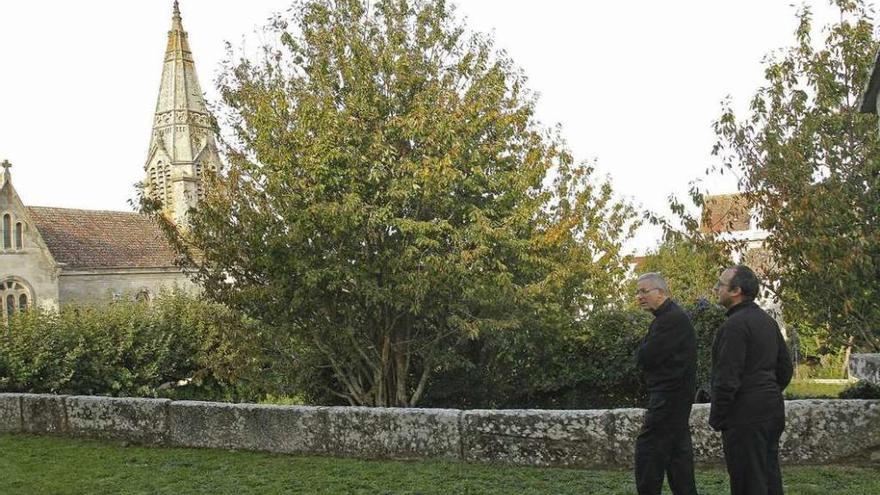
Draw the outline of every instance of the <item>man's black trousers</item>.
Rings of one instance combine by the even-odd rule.
[[[635,472],[636,484],[639,495],[660,495],[665,474],[674,495],[697,495],[694,477],[693,453],[691,437],[688,422],[691,410],[692,400],[690,394],[675,394],[651,393],[643,427],[636,441],[635,454]]]
[[[730,427],[722,432],[722,442],[725,460],[729,475],[732,495],[783,495],[783,490],[778,455],[779,440],[784,429],[784,418],[781,417],[758,423]]]

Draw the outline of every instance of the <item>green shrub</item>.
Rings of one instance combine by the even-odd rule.
[[[15,392],[189,398],[220,400],[255,400],[271,388],[277,393],[290,393],[278,383],[270,383],[276,378],[260,337],[263,333],[259,324],[243,318],[224,307],[179,294],[162,294],[149,304],[133,301],[121,301],[99,307],[66,307],[59,311],[30,311],[12,318],[5,335],[0,340],[0,391]]]
[[[427,406],[470,408],[525,408],[574,409],[619,407],[643,405],[645,398],[644,385],[633,358],[634,350],[646,332],[652,317],[648,312],[628,309],[596,311],[583,320],[578,327],[567,331],[534,329],[498,332],[460,343],[455,353],[447,358],[432,379],[424,402]],[[715,331],[724,319],[723,310],[704,301],[685,308],[691,316],[697,334],[698,356],[698,385],[707,388],[711,366],[711,346]]]
[[[0,391],[15,392],[82,394],[321,404],[344,404],[339,397],[332,395],[334,377],[315,350],[276,330],[270,331],[258,322],[244,318],[220,305],[177,294],[166,294],[155,299],[151,305],[121,301],[105,307],[66,308],[59,312],[30,312],[11,319],[7,334],[0,338]],[[586,409],[644,405],[645,388],[632,354],[647,330],[652,315],[642,310],[596,310],[573,328],[508,330],[482,334],[479,338],[450,343],[435,362],[436,368],[421,405],[430,407]],[[696,328],[698,344],[698,385],[708,386],[711,345],[715,330],[724,318],[721,308],[704,303],[686,307]]]
[[[828,345],[832,338],[826,328],[815,328],[800,323],[790,325],[788,329],[788,335],[792,357],[796,362],[795,377],[802,379],[842,379],[846,377],[846,367],[844,363],[846,356],[845,348]]]
[[[685,310],[689,315],[695,328],[697,343],[697,389],[703,392],[698,394],[707,398],[710,389],[711,371],[711,351],[716,331],[726,319],[725,310],[719,306],[711,304],[704,300],[700,300],[694,304],[686,306]]]
[[[565,359],[572,355],[570,343],[556,332],[543,332],[533,329],[512,329],[482,334],[477,338],[462,340],[443,355],[430,379],[422,404],[429,407],[453,407],[465,409],[480,408],[530,407],[535,404],[530,398],[541,388],[541,384],[552,383],[560,380],[559,374],[566,372]]]
[[[876,400],[880,399],[880,386],[866,381],[859,381],[846,389],[839,394],[839,398],[844,399],[869,399]]]

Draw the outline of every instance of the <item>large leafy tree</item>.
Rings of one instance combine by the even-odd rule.
[[[458,340],[489,331],[516,331],[537,327],[564,332],[588,311],[618,300],[625,269],[620,243],[631,234],[633,209],[613,199],[610,184],[594,178],[592,167],[575,163],[557,133],[546,131],[534,119],[534,97],[524,88],[525,77],[485,36],[469,35],[443,0],[314,0],[294,5],[290,18],[277,18],[267,30],[269,41],[260,58],[230,62],[220,80],[222,120],[227,126],[228,170],[210,186],[185,235],[174,232],[174,241],[208,296],[302,339],[332,379],[329,392],[354,405],[409,406],[417,404],[433,372]]]
[[[752,98],[749,115],[739,119],[728,101],[715,128],[719,139],[714,152],[721,158],[722,168],[734,171],[739,175],[741,189],[759,214],[761,226],[770,233],[766,243],[777,264],[770,274],[783,304],[788,321],[826,330],[837,343],[850,342],[869,350],[880,351],[880,183],[880,151],[876,116],[858,113],[858,100],[870,72],[878,44],[872,37],[874,27],[869,13],[861,0],[835,0],[841,20],[823,29],[824,42],[817,49],[811,39],[813,21],[809,8],[800,8],[794,45],[766,59],[766,83]]]
[[[636,273],[639,275],[650,272],[659,272],[668,280],[673,297],[683,303],[692,303],[702,300],[714,300],[713,288],[722,269],[730,265],[730,260],[717,245],[681,237],[667,240],[646,255],[643,261],[637,266]]]

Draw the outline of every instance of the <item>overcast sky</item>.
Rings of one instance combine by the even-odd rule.
[[[538,114],[545,125],[560,125],[577,159],[597,161],[599,171],[610,176],[618,193],[645,208],[665,213],[669,194],[684,195],[689,181],[700,178],[712,159],[710,151],[715,139],[710,125],[719,114],[721,100],[729,94],[742,109],[762,81],[762,57],[772,50],[790,44],[796,26],[790,0],[598,1],[543,0],[458,0],[459,13],[473,30],[492,33],[498,47],[505,49],[529,77],[529,87],[540,95]],[[25,204],[89,209],[130,210],[128,200],[134,196],[133,184],[142,179],[171,13],[172,0],[0,0],[0,158],[13,162],[13,181]],[[217,97],[213,85],[224,53],[224,41],[253,48],[262,42],[257,30],[275,12],[287,10],[290,0],[181,0],[181,9],[202,88],[210,101]],[[640,252],[656,243],[656,231],[642,232],[630,247]],[[818,21],[827,21],[834,15],[825,1],[812,1]],[[736,185],[728,179],[708,183],[713,192],[732,192]]]

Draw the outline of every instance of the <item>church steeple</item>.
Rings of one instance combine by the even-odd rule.
[[[151,139],[145,168],[146,174],[146,191],[149,197],[161,201],[163,213],[179,225],[186,226],[186,211],[197,206],[200,197],[203,193],[202,176],[207,171],[216,172],[220,164],[213,133],[212,125],[197,77],[193,57],[189,46],[187,33],[183,28],[178,2],[175,0],[165,56]]]
[[[182,18],[180,14],[179,8],[179,4],[178,0],[175,0],[173,6],[172,27],[172,31],[183,32],[182,23]]]

